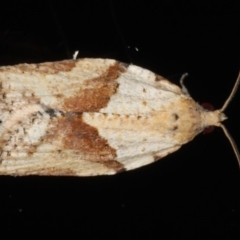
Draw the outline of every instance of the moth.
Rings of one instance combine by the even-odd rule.
[[[110,59],[93,59],[85,58],[53,62],[49,62],[38,64],[22,64],[11,66],[0,67],[0,174],[17,176],[26,175],[62,175],[79,176],[110,175],[126,170],[136,169],[160,159],[177,150],[184,144],[190,141],[207,127],[212,125],[221,127],[229,138],[239,162],[239,155],[234,143],[226,129],[221,123],[227,118],[223,112],[237,89],[240,79],[240,75],[229,98],[220,110],[212,111],[205,110],[190,97],[181,79],[182,89],[164,78],[146,69],[133,65],[129,65]]]

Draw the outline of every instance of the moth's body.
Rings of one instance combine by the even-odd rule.
[[[177,86],[148,70],[132,65],[127,66],[114,60],[105,59],[80,59],[58,62],[29,65],[25,64],[0,68],[0,92],[1,96],[0,105],[0,146],[1,150],[0,161],[0,174],[19,175],[35,174],[40,175],[64,175],[81,176],[111,174],[124,170],[134,169],[150,163],[163,157],[177,150],[184,144],[191,140],[208,125],[217,125],[226,117],[219,111],[207,112]]]

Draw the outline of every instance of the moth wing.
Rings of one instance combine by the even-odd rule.
[[[128,70],[128,74],[134,76],[136,76],[136,80],[137,80],[146,84],[152,85],[153,87],[164,90],[173,92],[177,94],[181,94],[182,92],[182,90],[176,85],[172,83],[163,77],[159,75],[158,75],[151,71],[147,69],[134,65],[129,65]]]
[[[80,59],[78,60],[70,60],[55,62],[49,62],[37,64],[21,64],[13,66],[8,66],[0,67],[0,93],[4,101],[0,102],[1,115],[7,109],[14,112],[17,109],[23,106],[34,104],[40,104],[47,107],[47,108],[66,112],[97,112],[107,104],[111,96],[116,92],[117,86],[116,78],[125,70],[125,67],[121,64],[114,60],[106,59]]]
[[[122,161],[122,167],[117,169],[106,164],[106,165],[99,162],[89,161],[81,159],[81,155],[76,156],[74,153],[72,154],[64,150],[59,155],[55,154],[52,156],[45,153],[39,156],[35,155],[35,157],[18,159],[6,160],[9,162],[3,162],[0,168],[0,174],[3,175],[16,175],[14,176],[28,175],[65,176],[85,176],[106,175],[110,175],[115,174],[122,171],[135,169],[151,163],[164,157],[172,152],[176,151],[180,148],[176,146],[169,149],[158,154],[152,154],[140,156],[136,156]]]
[[[144,118],[146,123],[151,124],[148,120],[155,112],[165,112],[171,104],[181,97],[182,92],[180,88],[148,70],[132,65],[127,66],[114,60],[106,59],[81,59],[76,61],[70,60],[59,62],[36,64],[24,64],[0,68],[1,92],[3,99],[0,103],[1,117],[2,123],[0,127],[1,164],[0,169],[1,174],[25,175],[29,174],[52,175],[87,175],[112,174],[125,169],[125,163],[128,170],[133,169],[154,161],[154,157],[158,156],[160,158],[179,148],[170,138],[166,140],[167,134],[160,125],[153,125],[152,130],[153,136],[149,136],[149,143],[143,140],[137,141],[141,135],[143,139],[149,135],[149,130],[143,122],[139,125],[134,120]],[[135,142],[135,146],[129,142],[130,137]],[[88,122],[82,117],[89,114]],[[142,148],[146,149],[144,153],[140,152]],[[121,138],[125,147],[121,146]],[[116,118],[113,122],[112,117]]]
[[[159,160],[171,153],[176,151],[182,146],[174,146],[167,149],[163,150],[158,153],[147,154],[134,157],[127,159],[121,162],[124,164],[126,170],[130,170],[138,168],[149,164]]]

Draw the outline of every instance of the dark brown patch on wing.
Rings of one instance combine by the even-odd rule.
[[[64,101],[64,107],[67,111],[80,112],[98,112],[102,108],[106,107],[112,95],[116,94],[119,84],[115,80],[127,69],[120,63],[116,62],[113,66],[109,67],[108,71],[100,76],[86,81],[85,84],[85,89],[76,92],[75,96],[68,98]]]
[[[77,174],[77,172],[70,168],[65,168],[67,169],[56,167],[45,167],[45,168],[33,170],[34,171],[29,170],[27,174],[25,173],[21,175],[39,175],[45,176],[76,176]],[[20,175],[22,174],[18,174]]]
[[[46,165],[46,166],[41,167],[37,166],[36,168],[32,167],[27,167],[23,170],[24,169],[17,169],[13,171],[9,172],[4,172],[3,174],[11,175],[16,176],[23,176],[32,175],[51,176],[77,176],[77,172],[73,169],[71,167],[67,168],[55,167],[50,167]]]
[[[117,161],[112,160],[104,162],[104,166],[105,166],[110,169],[113,169],[117,172],[123,172],[124,170],[125,169],[123,164]]]
[[[8,71],[24,74],[25,72],[30,73],[37,74],[35,73],[43,74],[47,74],[45,75],[52,74],[56,74],[60,72],[68,72],[72,70],[75,67],[76,63],[74,60],[64,60],[66,61],[50,62],[43,63],[37,64],[21,64],[13,66],[7,67],[2,67],[0,68],[0,72],[4,71]]]
[[[64,61],[54,62],[50,62],[39,64],[36,65],[36,70],[39,71],[40,71],[40,73],[52,74],[56,74],[60,72],[68,72],[72,70],[75,67],[76,63],[74,60],[66,60]]]
[[[154,162],[155,162],[161,159],[161,157],[157,156],[153,156],[154,158]]]
[[[157,82],[163,80],[167,80],[165,78],[161,76],[156,74],[155,77],[155,81]]]
[[[68,114],[63,117],[59,117],[54,124],[53,128],[50,128],[44,140],[50,143],[57,139],[61,142],[61,149],[67,150],[75,150],[75,153],[81,153],[81,156],[85,156],[85,160],[96,162],[100,162],[104,164],[108,167],[115,168],[119,169],[119,166],[114,164],[116,157],[116,150],[108,145],[108,142],[99,135],[97,129],[83,122],[81,114]]]

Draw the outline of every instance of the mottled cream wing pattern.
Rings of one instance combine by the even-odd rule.
[[[0,174],[17,175],[60,175],[85,176],[111,174],[140,167],[155,161],[177,150],[184,144],[191,140],[208,125],[216,122],[207,112],[177,86],[148,70],[132,65],[128,65],[109,59],[79,59],[37,64],[23,64],[0,68]]]

